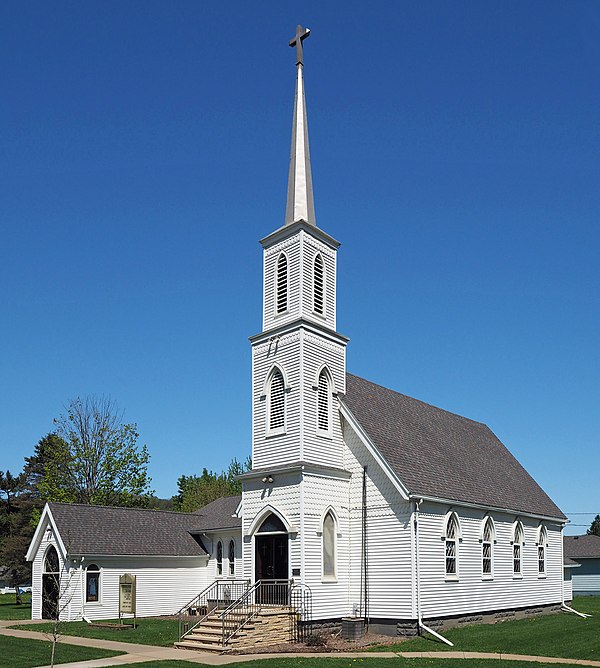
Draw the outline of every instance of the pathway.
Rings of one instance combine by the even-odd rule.
[[[56,668],[101,668],[156,660],[177,659],[195,663],[218,666],[259,659],[276,659],[279,654],[223,655],[117,641],[87,638],[74,636],[61,636],[60,643],[119,651],[125,653],[119,656],[61,664]],[[374,652],[299,653],[286,653],[285,657],[315,658],[319,657],[342,658],[395,658],[399,656],[406,658],[491,659],[509,661],[526,661],[550,664],[567,664],[600,668],[600,661],[580,659],[572,659],[557,657],[546,657],[511,654],[450,651],[414,652]],[[47,634],[39,632],[6,627],[11,624],[15,624],[14,620],[0,620],[0,635],[40,640],[48,640]]]

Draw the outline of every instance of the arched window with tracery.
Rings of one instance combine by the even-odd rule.
[[[216,558],[216,565],[217,575],[223,575],[223,545],[221,541],[218,541],[217,545]]]
[[[330,376],[324,367],[320,373],[318,378],[317,415],[317,428],[320,433],[330,435],[332,426],[331,413],[332,394]]]
[[[539,529],[538,540],[538,575],[545,575],[546,571],[546,548],[548,540],[546,527],[542,525]]]
[[[57,551],[55,547],[51,545],[48,549],[45,556],[44,563],[44,574],[50,575],[54,575],[58,576],[60,573],[60,566],[59,557]]]
[[[336,575],[336,524],[335,519],[331,511],[328,511],[323,520],[322,535],[323,574],[323,579],[335,579]]]
[[[268,396],[268,430],[271,434],[276,433],[281,433],[285,427],[285,384],[283,374],[279,368],[275,368],[272,373],[269,385]]]
[[[281,253],[278,258],[277,262],[276,277],[276,314],[284,313],[288,308],[288,261],[285,253]]]
[[[324,314],[325,304],[325,269],[323,259],[321,255],[317,254],[314,260],[313,271],[313,309],[315,313],[322,315]]]
[[[522,553],[524,541],[524,534],[522,522],[518,521],[514,524],[513,539],[513,575],[518,577],[522,576]]]
[[[86,571],[86,602],[98,602],[100,599],[100,569],[96,564],[92,563],[87,566]]]
[[[235,573],[235,544],[233,540],[229,541],[228,555],[228,559],[229,575],[233,576]]]
[[[451,513],[448,517],[446,523],[444,539],[445,539],[445,573],[447,577],[454,578],[458,575],[458,554],[459,528],[458,519],[455,513]]]
[[[489,517],[484,520],[484,524],[482,538],[482,574],[484,579],[491,579],[493,574],[493,554],[494,532],[494,525],[491,517]]]

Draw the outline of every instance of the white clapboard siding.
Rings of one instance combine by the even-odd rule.
[[[361,536],[363,467],[367,465],[367,508],[369,613],[371,617],[399,619],[409,619],[413,617],[413,591],[410,510],[408,502],[404,501],[397,490],[352,429],[347,423],[344,427],[344,438],[346,446],[344,453],[344,468],[352,473],[350,484],[351,551],[350,556],[351,581],[349,602],[351,607],[360,602]]]
[[[272,484],[263,484],[259,478],[244,482],[243,501],[243,577],[255,581],[254,560],[254,536],[248,534],[256,518],[265,513],[268,507],[274,509],[292,527],[300,529],[300,491],[301,481],[299,473],[290,474],[278,473],[273,476],[274,480]],[[300,531],[290,534],[289,545],[289,577],[291,577],[292,569],[301,567],[301,538]]]
[[[300,351],[300,333],[295,331],[280,337],[276,344],[272,342],[264,342],[253,346],[252,354],[253,374],[252,400],[253,406],[253,438],[252,459],[254,469],[298,461],[300,457],[300,420],[301,398]],[[285,395],[286,409],[286,427],[284,435],[267,436],[267,399],[265,395],[265,385],[268,375],[275,364],[282,369],[287,386]]]
[[[572,569],[572,578],[573,594],[579,594],[587,593],[592,594],[600,594],[600,559],[595,559],[588,558],[576,560],[581,564],[580,567]]]
[[[304,560],[301,580],[310,587],[312,593],[313,619],[338,618],[352,613],[349,603],[348,594],[350,583],[350,566],[349,557],[351,536],[348,504],[349,494],[349,480],[308,474],[303,478],[303,499],[304,515],[302,529],[304,538],[303,542]],[[328,510],[331,510],[336,520],[336,578],[328,580],[323,578],[323,569],[322,522]]]
[[[573,586],[571,569],[565,569],[564,582],[564,601],[571,601],[573,597]]]
[[[206,565],[206,576],[208,584],[218,579],[226,579],[230,577],[239,578],[244,578],[243,567],[243,553],[241,531],[230,531],[214,532],[202,537],[204,547],[208,550],[209,554],[208,561]],[[232,539],[234,541],[235,555],[233,576],[229,571],[229,544]],[[223,548],[222,574],[218,575],[217,562],[217,547],[220,540],[222,542]]]
[[[493,546],[493,579],[485,580],[482,573],[482,559],[481,528],[484,511],[454,507],[459,517],[462,534],[458,544],[458,556],[457,560],[458,580],[448,580],[445,574],[445,562],[444,521],[449,508],[439,504],[428,503],[422,505],[419,520],[419,570],[422,613],[425,618],[470,614],[486,611],[560,603],[562,595],[563,568],[561,554],[562,535],[559,527],[547,523],[548,543],[546,551],[546,573],[541,577],[538,571],[537,537],[539,522],[522,517],[526,543],[522,547],[522,578],[513,574],[513,547],[511,542],[515,516],[498,513],[491,513],[495,523],[496,541]]]
[[[303,247],[302,251],[303,265],[303,286],[302,290],[303,302],[303,317],[324,324],[335,331],[336,326],[336,251],[306,232],[302,232]],[[321,255],[324,265],[324,311],[322,315],[314,312],[314,261],[317,254]]]

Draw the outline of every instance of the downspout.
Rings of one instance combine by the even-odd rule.
[[[585,613],[582,613],[566,605],[565,601],[564,590],[564,534],[563,536],[564,528],[564,524],[561,528],[561,562],[562,566],[561,593],[562,593],[561,600],[561,610],[568,612],[573,613],[583,618],[588,618],[592,616]]]
[[[437,638],[446,644],[453,647],[453,643],[443,636],[426,625],[424,623],[422,617],[420,594],[419,560],[419,549],[418,530],[419,508],[424,499],[415,500],[414,519],[415,551],[416,592],[417,622],[419,635],[421,635],[421,629]]]

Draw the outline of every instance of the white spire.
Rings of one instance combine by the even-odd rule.
[[[287,201],[285,222],[286,226],[301,220],[316,226],[310,160],[306,107],[304,90],[302,53],[301,44],[310,31],[306,29],[303,33],[302,27],[298,26],[295,38],[290,42],[290,46],[296,46],[297,54],[297,74],[293,121]]]

